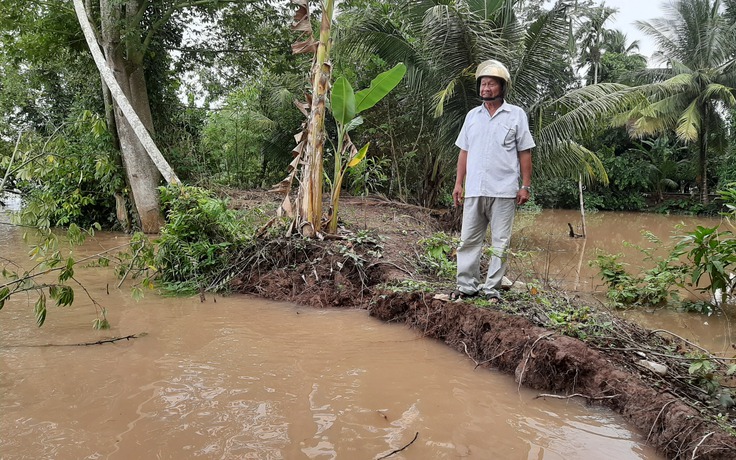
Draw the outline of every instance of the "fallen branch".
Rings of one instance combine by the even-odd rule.
[[[380,460],[384,459],[404,450],[408,447],[415,442],[418,437],[418,433],[417,431],[414,437],[411,442],[410,442],[402,448],[395,450],[388,454],[378,458],[378,459],[375,460]]]
[[[710,352],[706,349],[670,331],[662,329],[658,329],[650,331],[650,335],[654,334],[658,332],[663,332],[671,335],[692,346],[700,350],[709,355],[710,355]]]
[[[414,278],[414,274],[410,271],[395,264],[395,263],[384,261],[380,261],[367,265],[366,270],[379,265],[388,265],[392,266],[401,271],[409,275],[412,279]]]
[[[117,337],[109,339],[101,340],[94,342],[87,342],[75,344],[69,346],[84,346],[99,345],[107,343],[114,343],[118,341],[127,340],[143,337],[147,335],[147,333],[141,333],[139,334],[134,334],[123,337]]]
[[[132,334],[127,336],[121,337],[115,337],[110,339],[106,339],[100,340],[93,342],[85,342],[73,344],[52,344],[30,345],[13,345],[7,346],[8,348],[35,347],[41,348],[48,347],[67,347],[88,346],[99,345],[109,343],[113,343],[124,340],[129,340],[144,337],[149,334],[145,332],[137,334]]]
[[[559,399],[570,399],[576,397],[580,397],[584,398],[588,400],[604,400],[611,399],[621,396],[618,394],[614,395],[606,396],[595,397],[578,393],[574,393],[576,394],[566,395],[542,394],[537,395],[534,399],[538,399],[544,397]]]

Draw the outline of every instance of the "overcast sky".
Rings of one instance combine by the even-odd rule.
[[[639,40],[639,53],[650,59],[655,50],[654,42],[642,33],[633,23],[638,20],[645,21],[650,21],[654,18],[663,17],[664,13],[662,6],[668,0],[599,0],[599,4],[605,3],[606,6],[618,9],[618,13],[606,25],[606,27],[618,29],[625,33],[628,39],[628,43],[634,40]]]

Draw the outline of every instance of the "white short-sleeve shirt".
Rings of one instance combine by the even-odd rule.
[[[468,113],[456,142],[456,146],[468,152],[465,185],[465,197],[485,196],[503,198],[515,198],[519,188],[520,171],[518,152],[534,148],[535,144],[530,132],[526,113],[520,107],[504,102],[491,117],[487,109],[482,105],[473,109]]]

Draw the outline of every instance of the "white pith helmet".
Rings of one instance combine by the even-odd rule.
[[[498,61],[492,59],[484,61],[478,65],[476,72],[476,86],[477,92],[480,96],[480,83],[482,77],[494,77],[502,79],[504,82],[503,95],[505,96],[508,91],[511,84],[511,77],[509,72],[505,65]]]

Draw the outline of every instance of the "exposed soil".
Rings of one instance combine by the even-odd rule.
[[[715,423],[719,410],[682,368],[689,345],[643,329],[606,313],[573,293],[541,293],[515,290],[507,292],[501,305],[491,305],[484,301],[451,302],[435,296],[439,292],[448,292],[452,284],[421,272],[419,258],[423,250],[417,242],[439,231],[456,230],[459,219],[455,213],[428,210],[378,199],[349,198],[341,202],[341,239],[305,240],[298,238],[278,238],[265,241],[260,251],[242,254],[238,266],[241,274],[233,284],[236,291],[318,307],[365,308],[374,316],[388,322],[403,322],[427,336],[438,339],[472,359],[478,367],[492,367],[513,375],[519,384],[558,396],[585,398],[589,403],[607,407],[621,414],[646,437],[647,441],[669,458],[736,459],[736,437],[727,423]],[[278,198],[274,197],[264,204],[263,194],[241,194],[232,197],[235,208],[275,208]],[[669,375],[662,376],[637,365],[643,354],[670,367]],[[550,326],[548,303],[555,311],[566,311],[569,319],[561,326]],[[586,319],[600,314],[606,321]]]

